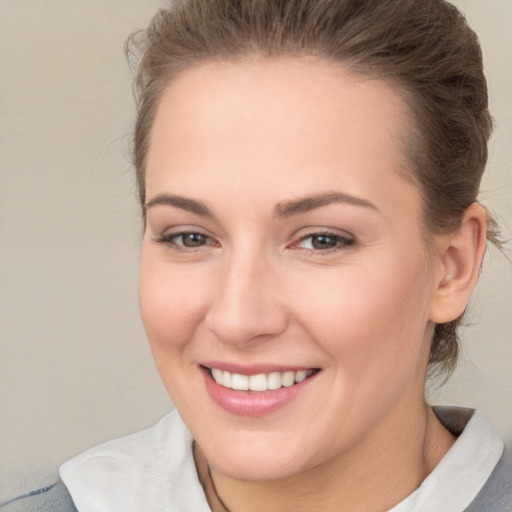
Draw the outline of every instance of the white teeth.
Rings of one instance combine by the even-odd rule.
[[[225,387],[230,388],[232,387],[232,375],[230,372],[224,371],[222,375],[222,380],[221,384]]]
[[[295,377],[295,382],[299,383],[303,381],[307,376],[307,371],[305,370],[299,370],[301,371],[297,371]]]
[[[267,387],[269,390],[273,390],[278,389],[281,387],[281,376],[279,372],[273,372],[267,375]]]
[[[233,374],[232,373],[231,384],[233,389],[247,391],[249,388],[249,378],[247,375]]]
[[[273,372],[266,374],[259,374],[250,376],[233,373],[215,368],[211,368],[211,373],[214,380],[223,387],[235,389],[235,390],[260,392],[270,390],[275,390],[284,387],[290,387],[305,380],[310,375],[315,372],[312,370],[306,370],[279,372]]]
[[[263,391],[267,390],[267,378],[265,374],[259,374],[257,375],[253,375],[249,377],[249,389],[252,391]]]
[[[289,371],[288,372],[284,372],[281,376],[281,380],[282,386],[287,387],[291,387],[295,382],[295,372]]]
[[[223,375],[223,371],[215,368],[212,368],[211,371],[214,379],[218,384],[222,383]]]

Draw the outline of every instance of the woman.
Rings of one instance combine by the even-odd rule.
[[[145,231],[141,249],[140,290],[141,313],[157,368],[177,409],[152,429],[91,449],[62,466],[59,490],[79,510],[280,511],[284,510],[413,511],[512,510],[511,470],[500,438],[478,411],[428,407],[423,396],[427,376],[448,376],[457,359],[457,328],[478,275],[487,239],[497,242],[496,226],[477,199],[491,128],[480,51],[474,34],[454,7],[441,0],[257,0],[183,0],[160,12],[143,35],[135,37],[141,56],[137,82],[139,98],[134,153]]]

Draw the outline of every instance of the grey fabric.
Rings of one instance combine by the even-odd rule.
[[[1,512],[78,512],[67,489],[60,479],[55,483],[32,491],[12,499],[0,505]]]
[[[487,482],[470,506],[464,512],[512,512],[512,455],[509,450],[502,458],[489,478]],[[16,498],[0,506],[1,512],[78,512],[67,489],[62,482],[58,481],[54,484],[31,492]]]
[[[511,450],[506,450],[490,476],[487,482],[465,512],[512,512],[512,454]]]
[[[512,512],[512,450],[506,450],[484,486],[470,505],[463,512]],[[78,512],[68,491],[61,480],[54,483],[23,494],[0,504],[0,512]]]

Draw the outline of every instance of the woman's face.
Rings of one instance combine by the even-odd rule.
[[[140,277],[140,302],[143,320],[159,372],[171,398],[214,469],[247,480],[273,479],[298,473],[346,457],[365,446],[386,447],[386,439],[409,423],[408,418],[423,406],[423,389],[432,327],[429,316],[438,279],[426,252],[421,230],[421,200],[417,188],[403,176],[410,171],[402,151],[409,127],[403,102],[385,82],[358,77],[323,62],[287,59],[227,64],[213,62],[182,73],[164,92],[153,126],[147,163],[147,226],[142,246]]]

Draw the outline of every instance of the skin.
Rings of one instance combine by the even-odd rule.
[[[355,76],[321,61],[289,58],[278,61],[250,60],[240,63],[208,63],[184,72],[168,86],[161,100],[152,131],[147,164],[147,224],[141,252],[140,277],[140,308],[153,355],[165,386],[209,464],[217,493],[230,511],[335,510],[388,510],[417,488],[455,441],[441,425],[424,401],[425,376],[434,322],[455,318],[463,310],[476,279],[484,245],[485,215],[477,204],[470,208],[458,232],[437,239],[433,257],[427,253],[421,219],[420,191],[402,175],[410,171],[402,149],[408,130],[406,106],[385,82]],[[294,400],[273,413],[254,418],[228,413],[213,402],[206,390],[200,363],[213,360],[241,364],[288,364],[321,370]],[[359,199],[328,201],[309,210],[282,213],[289,202],[334,193]],[[165,205],[162,196],[167,194],[199,201],[203,211],[183,201]],[[197,246],[185,247],[182,232],[199,233]],[[318,248],[318,233],[329,233],[327,249]]]

